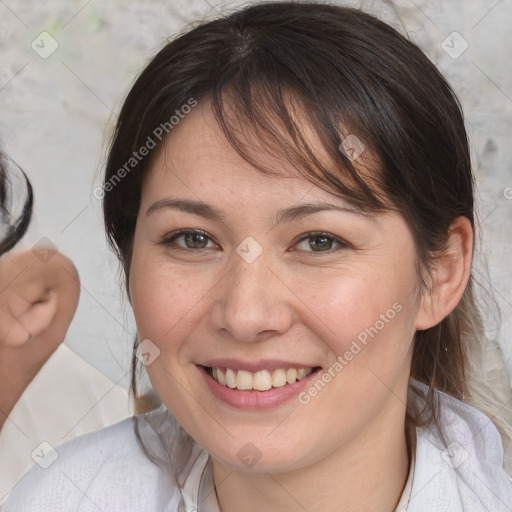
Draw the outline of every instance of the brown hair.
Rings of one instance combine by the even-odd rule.
[[[124,101],[111,144],[105,175],[105,187],[140,147],[190,99],[211,100],[216,119],[233,148],[260,171],[272,173],[262,165],[255,147],[290,161],[305,178],[341,196],[355,206],[371,212],[398,210],[405,217],[415,241],[418,273],[425,291],[431,266],[446,244],[449,226],[456,217],[465,216],[474,227],[473,185],[474,181],[461,106],[446,80],[418,47],[389,26],[360,10],[316,3],[271,2],[249,6],[230,15],[199,24],[165,45],[143,70]],[[466,394],[464,335],[480,328],[471,279],[457,308],[436,326],[416,333],[411,376],[427,385],[428,420],[409,407],[407,420],[417,424],[438,418],[434,388],[462,399]],[[103,205],[107,238],[123,265],[127,292],[135,225],[139,207],[143,177],[150,167],[151,158],[145,158],[105,193]],[[348,135],[356,135],[379,161],[370,171],[354,163],[339,147]],[[297,112],[303,115],[324,148],[327,159],[318,157],[305,136]],[[136,362],[134,358],[132,381],[136,395]]]

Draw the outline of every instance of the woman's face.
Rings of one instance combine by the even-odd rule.
[[[264,162],[283,174],[273,178],[258,172],[231,148],[214,119],[208,104],[200,104],[173,130],[165,150],[159,151],[145,180],[136,227],[130,275],[131,299],[149,375],[157,394],[189,434],[223,464],[232,467],[265,471],[283,471],[300,468],[362,442],[368,443],[403,426],[413,339],[420,311],[413,241],[404,219],[396,213],[371,216],[355,210],[341,199],[303,179],[286,163],[269,159]]]

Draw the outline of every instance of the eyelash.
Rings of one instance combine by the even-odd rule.
[[[176,244],[175,241],[182,236],[189,234],[195,234],[202,235],[210,241],[214,243],[211,237],[205,231],[194,229],[183,229],[169,234],[165,238],[159,245],[171,246],[172,250],[187,252],[197,252],[201,250],[209,250],[213,249],[212,247],[196,248],[197,249],[182,247]],[[316,231],[303,234],[293,242],[294,246],[303,241],[310,239],[323,237],[328,239],[337,244],[338,248],[333,248],[323,251],[302,251],[304,252],[314,254],[331,254],[338,250],[351,248],[351,245],[347,242],[327,232]]]

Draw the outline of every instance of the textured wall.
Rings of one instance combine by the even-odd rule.
[[[34,220],[24,244],[30,247],[44,236],[75,261],[81,276],[83,288],[79,308],[66,343],[80,355],[115,381],[122,380],[127,371],[134,328],[130,310],[120,291],[116,262],[107,252],[102,228],[99,202],[92,193],[100,178],[105,143],[123,95],[148,58],[170,37],[189,23],[243,4],[195,0],[161,1],[106,0],[70,1],[0,0],[0,137],[11,156],[25,169],[35,187],[36,201]],[[491,307],[489,329],[492,335],[498,337],[505,351],[509,370],[512,375],[512,154],[510,139],[512,132],[512,111],[511,36],[512,5],[509,1],[399,0],[392,5],[388,2],[361,2],[354,4],[376,13],[402,31],[406,29],[411,39],[419,44],[452,83],[464,106],[478,178],[482,240],[493,289],[502,309],[502,328],[497,332]],[[489,278],[480,274],[483,283]]]

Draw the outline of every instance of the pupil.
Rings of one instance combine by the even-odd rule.
[[[312,239],[313,243],[310,242],[310,247],[315,250],[318,249],[322,250],[323,249],[327,249],[331,248],[330,245],[332,244],[332,240],[324,236],[320,236]]]
[[[188,233],[186,234],[185,235],[185,239],[186,245],[190,248],[203,248],[207,245],[206,238],[205,236],[200,234],[194,233]]]

